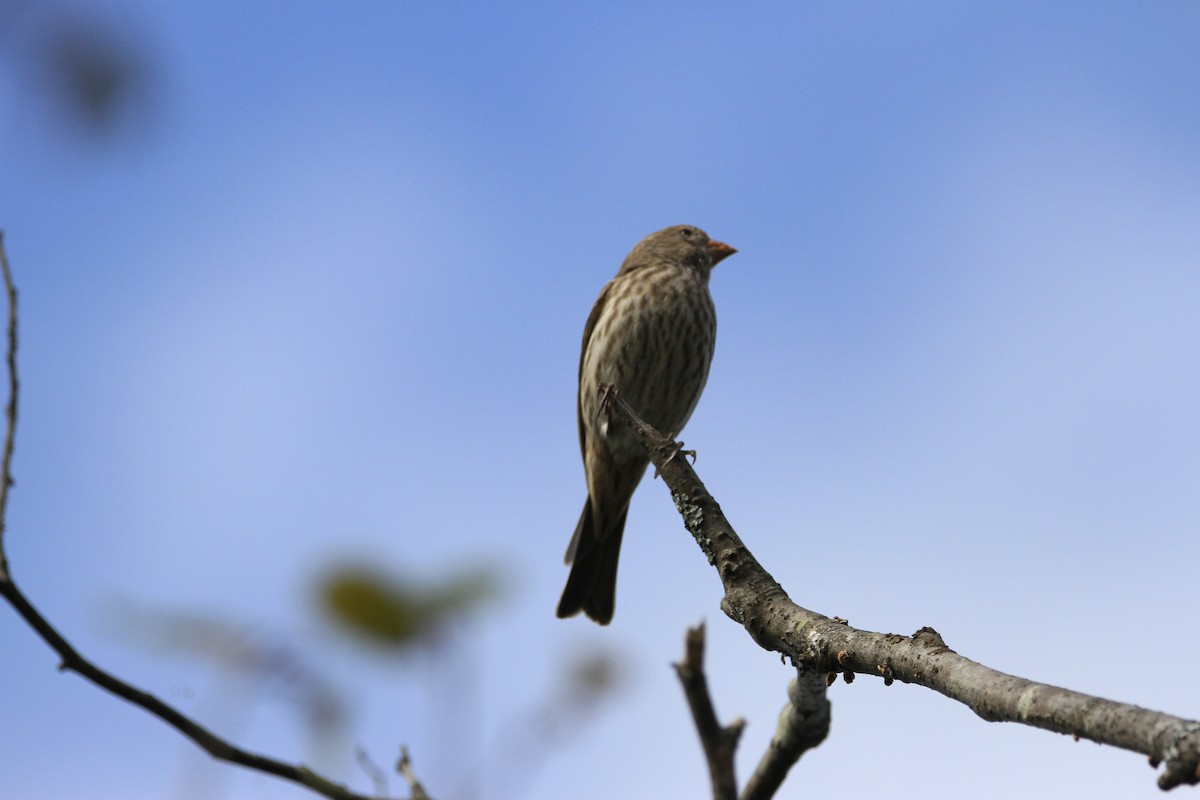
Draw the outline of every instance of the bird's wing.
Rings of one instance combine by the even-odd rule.
[[[579,385],[581,390],[584,365],[590,340],[615,281],[610,281],[601,292],[590,313],[583,333],[579,371]],[[585,431],[582,408],[582,398],[577,395],[577,415],[581,452],[586,458],[585,441]]]

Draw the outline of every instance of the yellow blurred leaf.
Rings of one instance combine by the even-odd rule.
[[[377,644],[389,647],[403,647],[428,636],[444,625],[466,615],[495,594],[495,581],[491,572],[485,569],[446,578],[435,584],[420,586],[383,574],[375,568],[351,566],[333,570],[322,579],[320,593],[325,609],[337,623]]]

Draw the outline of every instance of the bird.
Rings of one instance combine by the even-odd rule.
[[[618,560],[630,500],[650,459],[627,424],[613,423],[602,409],[601,386],[611,386],[649,425],[673,437],[679,433],[692,415],[707,379],[715,347],[716,315],[708,284],[713,266],[738,251],[692,225],[674,225],[647,235],[632,248],[614,278],[604,286],[585,324],[580,361],[577,403],[579,438],[587,485],[587,497],[564,559],[571,569],[557,609],[558,618],[571,617],[581,612],[600,625],[608,625],[613,618]]]

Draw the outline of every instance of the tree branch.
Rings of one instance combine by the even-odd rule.
[[[80,654],[37,610],[15,583],[8,565],[4,547],[8,490],[12,484],[11,467],[17,417],[18,377],[16,362],[17,340],[17,297],[0,231],[0,265],[8,301],[7,360],[9,384],[9,398],[5,413],[6,429],[0,473],[0,593],[33,629],[61,657],[60,670],[71,670],[109,692],[153,714],[182,733],[215,758],[288,780],[334,800],[380,800],[358,794],[302,766],[294,765],[244,750],[229,743],[156,697],[129,684],[94,665]]]
[[[685,640],[685,654],[682,661],[674,665],[684,690],[705,754],[709,768],[714,800],[735,800],[737,793],[734,764],[734,754],[745,724],[744,719],[737,719],[727,726],[720,725],[710,696],[704,671],[705,628],[702,624],[688,630]]]
[[[818,746],[828,736],[831,710],[826,691],[828,684],[824,675],[802,667],[797,670],[797,676],[789,685],[789,701],[782,711],[772,741],[756,769],[748,781],[741,796],[741,800],[765,800],[775,795],[790,769],[805,752]]]
[[[13,483],[11,469],[11,463],[14,450],[18,394],[18,373],[16,365],[17,335],[17,295],[4,244],[4,233],[0,230],[0,271],[2,271],[8,307],[7,338],[7,368],[9,383],[9,398],[5,408],[6,432],[2,460],[0,464],[0,580],[7,581],[10,577],[4,545],[8,492]]]
[[[396,766],[397,770],[405,779],[409,786],[411,794],[411,800],[431,800],[425,789],[418,779],[413,769],[410,756],[407,747],[402,746],[400,756]]]
[[[1189,720],[1005,674],[958,655],[932,628],[923,628],[912,636],[878,633],[852,628],[845,622],[798,606],[749,552],[685,458],[677,457],[681,447],[646,424],[616,392],[608,391],[610,409],[633,429],[669,489],[689,532],[716,569],[725,591],[720,607],[731,618],[743,626],[758,645],[789,657],[794,665],[818,673],[879,675],[888,686],[895,680],[924,686],[965,704],[985,720],[1016,722],[1145,754],[1152,766],[1167,765],[1157,781],[1161,789],[1200,782],[1200,722]]]

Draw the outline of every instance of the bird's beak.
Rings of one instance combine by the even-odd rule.
[[[712,254],[712,265],[714,266],[725,258],[737,252],[737,250],[729,245],[718,241],[710,241],[707,246]]]

